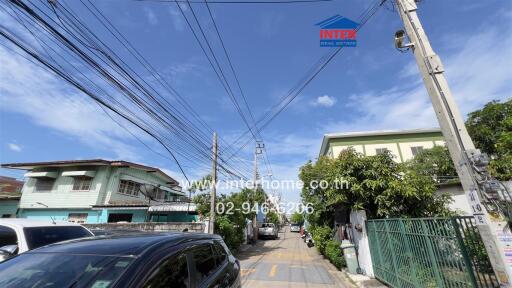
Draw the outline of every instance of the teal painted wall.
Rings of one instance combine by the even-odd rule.
[[[37,209],[32,210],[28,209],[21,209],[19,215],[20,218],[24,218],[38,220],[42,220],[51,221],[52,217],[57,221],[67,221],[70,213],[87,213],[88,215],[86,223],[101,223],[97,222],[101,217],[101,210],[65,210],[43,209]]]
[[[4,200],[0,201],[0,217],[2,217],[2,215],[14,215],[10,217],[15,217],[19,202],[18,200]]]
[[[24,209],[20,210],[19,217],[22,218],[51,221],[52,217],[57,221],[67,221],[70,213],[87,213],[88,215],[86,223],[91,224],[103,223],[107,223],[109,214],[124,213],[129,213],[133,214],[132,222],[144,222],[146,215],[146,210],[110,210],[106,209],[98,210],[76,210],[72,209],[68,210],[48,209]]]

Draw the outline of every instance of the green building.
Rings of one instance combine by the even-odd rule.
[[[391,152],[397,162],[404,162],[413,158],[419,151],[437,146],[444,146],[445,142],[440,129],[436,128],[430,129],[398,130],[358,132],[339,133],[325,134],[323,140],[319,155],[322,156],[336,157],[341,151],[349,147],[353,147],[356,151],[368,156],[379,154],[387,150]]]
[[[3,164],[2,167],[6,168],[27,170],[25,176],[27,180],[23,187],[17,216],[21,218],[40,219],[51,219],[82,223],[137,222],[146,222],[152,219],[151,215],[153,210],[157,210],[159,215],[166,215],[165,222],[186,222],[197,221],[197,214],[195,210],[195,205],[188,205],[188,199],[176,180],[157,168],[125,161],[111,161],[100,159],[80,160],[27,163],[17,163]],[[187,208],[183,211],[184,203]]]

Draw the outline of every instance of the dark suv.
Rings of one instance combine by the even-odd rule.
[[[72,288],[85,287],[142,287],[146,288],[165,287],[240,287],[240,265],[238,260],[232,255],[220,236],[200,233],[160,233],[88,238],[68,241],[50,245],[24,253],[0,264],[0,287],[36,287],[55,288],[68,287]]]

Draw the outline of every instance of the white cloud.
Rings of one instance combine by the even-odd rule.
[[[13,143],[9,143],[8,145],[9,149],[16,152],[20,152],[22,151],[22,147],[18,145]]]
[[[78,91],[70,88],[53,75],[30,63],[19,56],[10,52],[0,46],[0,98],[0,109],[23,114],[37,124],[46,128],[52,129],[75,137],[85,144],[98,149],[105,149],[111,151],[119,158],[135,161],[138,157],[132,147],[124,143],[127,139],[131,139],[130,135],[115,123],[95,104]]]
[[[486,30],[465,38],[461,36],[453,38],[458,40],[453,43],[446,43],[453,51],[451,55],[441,55],[445,68],[445,73],[457,104],[463,116],[470,112],[480,108],[486,103],[494,99],[503,100],[512,97],[512,76],[510,69],[512,62],[512,35],[499,33],[496,28],[486,27]],[[367,91],[363,93],[350,96],[344,108],[352,113],[351,119],[343,121],[329,123],[321,129],[327,132],[338,132],[433,127],[439,126],[433,110],[431,102],[423,83],[419,79],[415,62],[404,69],[398,83],[383,91]]]
[[[156,15],[150,8],[144,7],[144,13],[148,21],[151,25],[156,25],[158,23],[158,19]]]
[[[185,27],[185,22],[184,24],[183,16],[181,12],[177,6],[169,6],[169,12],[171,16],[171,20],[176,31],[183,31]],[[183,9],[181,10],[186,11],[187,6],[178,4]]]
[[[312,106],[317,106],[330,107],[334,106],[337,101],[336,98],[332,97],[328,95],[324,95],[316,98],[315,100],[312,104],[314,105]]]

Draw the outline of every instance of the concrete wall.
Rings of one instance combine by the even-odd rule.
[[[372,264],[367,232],[365,222],[367,220],[365,210],[360,210],[358,211],[351,211],[350,216],[350,222],[352,225],[353,239],[358,251],[358,260],[360,268],[362,269],[364,274],[370,277],[374,277],[374,274]],[[360,232],[354,227],[360,226],[363,230]]]
[[[459,212],[462,215],[473,215],[468,201],[464,191],[461,184],[448,184],[447,185],[443,185],[439,187],[436,193],[443,194],[448,194],[452,196],[453,202],[449,204],[450,210]]]
[[[205,225],[202,223],[175,222],[162,223],[145,222],[147,223],[116,223],[94,224],[85,224],[84,226],[90,229],[105,229],[103,230],[121,229],[147,231],[156,231],[160,232],[165,231],[178,231],[180,232],[187,228],[189,232],[196,232],[201,233],[205,231]]]

